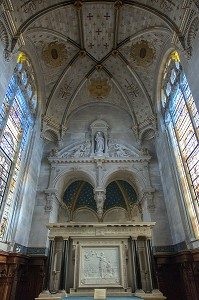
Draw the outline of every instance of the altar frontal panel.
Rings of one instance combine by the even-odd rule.
[[[96,247],[90,246],[88,247],[83,245],[80,249],[80,254],[79,287],[93,287],[91,286],[100,287],[110,286],[115,287],[121,287],[122,283],[121,252],[120,246],[110,246],[112,247],[104,246]]]

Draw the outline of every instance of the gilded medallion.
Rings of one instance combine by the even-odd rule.
[[[91,79],[90,81],[90,85],[88,87],[91,97],[92,96],[96,98],[104,98],[108,96],[110,92],[111,88],[111,87],[108,80],[107,79],[103,79],[97,78],[99,79]]]
[[[151,64],[152,63],[155,56],[155,52],[154,48],[147,43],[149,42],[145,40],[141,40],[134,44],[132,44],[131,53],[131,55],[136,63],[140,66],[147,66]]]
[[[50,43],[47,47],[43,49],[42,56],[42,57],[46,64],[48,64],[54,67],[58,67],[62,65],[63,61],[67,58],[67,52],[64,44],[55,42],[51,43]]]

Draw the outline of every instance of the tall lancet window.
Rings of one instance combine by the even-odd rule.
[[[162,111],[170,141],[174,152],[177,165],[177,171],[183,199],[184,207],[190,222],[192,232],[197,238],[199,235],[199,141],[199,115],[191,92],[177,52],[175,50],[170,56],[168,61],[164,70],[161,95],[162,105]]]
[[[0,240],[6,241],[8,238],[9,229],[14,225],[14,219],[19,200],[20,189],[23,178],[26,160],[27,160],[28,146],[31,135],[31,129],[33,125],[35,117],[37,105],[37,99],[34,73],[30,63],[24,54],[20,53],[17,64],[10,82],[0,110]]]

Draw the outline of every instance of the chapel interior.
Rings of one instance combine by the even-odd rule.
[[[0,300],[67,299],[63,297],[93,296],[96,289],[105,290],[108,296],[130,296],[138,299],[199,300],[199,92],[199,0],[117,0],[103,1],[81,0],[0,0]]]

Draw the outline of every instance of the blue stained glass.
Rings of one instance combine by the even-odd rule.
[[[26,85],[28,80],[28,76],[31,76],[30,72],[33,72],[27,59],[23,63],[17,64],[17,70],[14,71],[19,73],[18,74],[14,74],[11,79],[5,96],[3,102],[3,104],[0,109],[0,120],[3,131],[3,135],[0,144],[0,205],[1,207],[3,202],[3,209],[0,226],[0,239],[4,237],[9,218],[13,208],[15,187],[19,176],[19,172],[22,165],[22,158],[25,151],[30,127],[33,122],[33,117],[29,105],[29,99],[26,99],[28,92],[29,98],[33,95],[30,84],[27,88],[27,93],[23,93],[23,88],[20,87],[21,84]],[[25,65],[27,72],[25,70],[21,72],[23,65]],[[36,95],[33,101],[34,101],[36,108]],[[13,164],[13,170],[10,168]],[[35,80],[33,76],[31,80]],[[4,192],[7,188],[7,193]]]
[[[180,81],[181,85],[183,85],[187,83],[186,77],[184,73],[185,72],[181,72],[180,77]]]
[[[176,77],[176,73],[174,69],[173,69],[171,73],[171,77],[170,77],[172,85],[175,81]]]
[[[9,133],[5,133],[3,136],[1,143],[0,141],[0,146],[6,154],[10,159],[13,159],[14,153],[14,143],[12,138],[10,134]]]
[[[166,88],[166,92],[167,96],[169,96],[171,92],[171,86],[170,82],[168,82]]]
[[[32,104],[35,111],[36,110],[37,104],[37,99],[35,94],[34,97],[33,95],[31,102],[32,100]]]
[[[185,176],[187,183],[190,189],[189,193],[183,182],[183,188],[186,192],[184,193],[192,195],[192,199],[189,195],[187,199],[188,203],[188,209],[192,218],[191,220],[194,228],[199,228],[199,216],[198,212],[199,208],[195,206],[199,204],[199,147],[197,131],[199,127],[199,115],[185,75],[183,71],[181,71],[180,78],[180,85],[175,83],[177,71],[181,69],[181,65],[180,62],[175,62],[172,67],[167,64],[163,75],[163,82],[162,84],[164,92],[167,96],[166,101],[169,101],[169,109],[172,121],[168,128],[171,136],[175,154],[181,167],[179,167],[180,177]],[[171,82],[173,83],[171,90],[172,97],[169,98],[170,93],[170,89],[167,82],[166,89],[165,86],[165,79],[170,75]],[[172,69],[174,64],[176,71]],[[161,104],[164,108],[164,103]]]
[[[180,64],[177,60],[175,63],[176,68],[179,70],[180,66]]]
[[[22,81],[25,86],[27,82],[27,75],[25,71],[23,71],[22,74]]]
[[[165,109],[166,103],[166,101],[167,99],[163,89],[161,91],[161,95],[162,105]]]
[[[2,151],[1,149],[0,151],[0,175],[1,173],[0,182],[0,207],[1,207],[5,190],[9,174],[11,166],[11,160],[6,156],[5,155]]]
[[[27,101],[24,96],[21,90],[19,89],[18,88],[16,95],[18,101],[20,106],[23,111],[23,112],[28,114],[29,113],[28,104],[27,106]]]
[[[30,83],[27,87],[27,91],[29,98],[32,96],[32,89]]]

